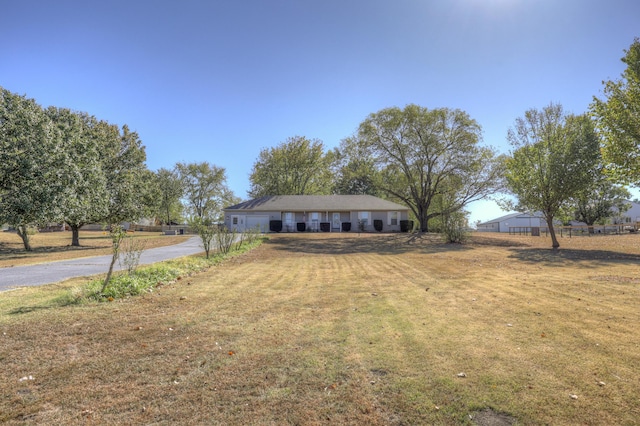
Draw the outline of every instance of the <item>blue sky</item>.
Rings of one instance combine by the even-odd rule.
[[[507,154],[506,132],[526,109],[541,108],[551,102],[561,103],[568,112],[585,113],[594,95],[601,96],[602,80],[618,78],[625,67],[620,59],[640,31],[640,2],[634,0],[256,0],[108,0],[3,0],[0,5],[2,47],[0,57],[0,87],[33,98],[44,107],[51,105],[79,110],[137,131],[146,147],[148,168],[172,167],[176,162],[207,161],[226,168],[229,186],[239,197],[246,197],[251,169],[262,148],[275,146],[289,137],[299,135],[322,140],[328,149],[338,145],[341,139],[353,134],[367,115],[383,108],[413,103],[429,108],[445,107],[462,109],[483,126],[485,143]],[[504,214],[493,202],[479,202],[470,206],[472,223]]]

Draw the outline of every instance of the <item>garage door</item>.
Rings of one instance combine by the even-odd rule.
[[[262,233],[263,232],[267,232],[269,229],[269,216],[246,216],[246,230],[254,229],[259,226]]]

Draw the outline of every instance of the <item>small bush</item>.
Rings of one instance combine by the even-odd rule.
[[[121,242],[120,247],[121,254],[119,260],[121,267],[127,270],[128,274],[132,274],[138,267],[141,255],[146,246],[146,240],[140,239],[136,239],[130,236],[128,236]]]
[[[225,225],[220,227],[216,227],[215,236],[217,242],[218,248],[220,253],[225,254],[230,252],[233,244],[236,239],[236,233],[235,229],[230,231]]]
[[[443,217],[442,226],[442,231],[448,243],[463,243],[469,236],[465,227],[466,225],[465,214],[458,212]]]

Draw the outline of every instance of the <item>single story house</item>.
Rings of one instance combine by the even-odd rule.
[[[536,227],[546,227],[546,223],[541,213],[512,213],[492,220],[477,224],[477,231],[482,232],[510,232],[510,228],[523,228],[521,229],[530,228],[529,229]]]
[[[407,207],[369,195],[329,195],[325,196],[305,195],[284,195],[280,196],[267,196],[243,202],[224,209],[224,223],[230,229],[241,231],[259,228],[263,233],[270,230],[286,232],[320,231],[331,232],[358,232],[361,225],[365,231],[379,230],[375,226],[386,232],[401,231],[401,222],[408,220],[409,211]]]

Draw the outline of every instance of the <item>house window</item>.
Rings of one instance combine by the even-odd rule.
[[[294,222],[294,213],[292,212],[285,212],[284,215],[284,220],[285,224],[290,225],[292,225]]]
[[[237,225],[238,223],[238,218],[237,216],[233,216],[232,219],[232,223],[233,225]]]
[[[358,212],[358,218],[359,222],[366,226],[367,225],[369,224],[370,218],[370,213],[368,212],[367,212],[362,211]]]
[[[395,211],[391,211],[393,212],[388,212],[388,225],[393,226],[397,226],[398,224],[398,222],[399,212]]]

